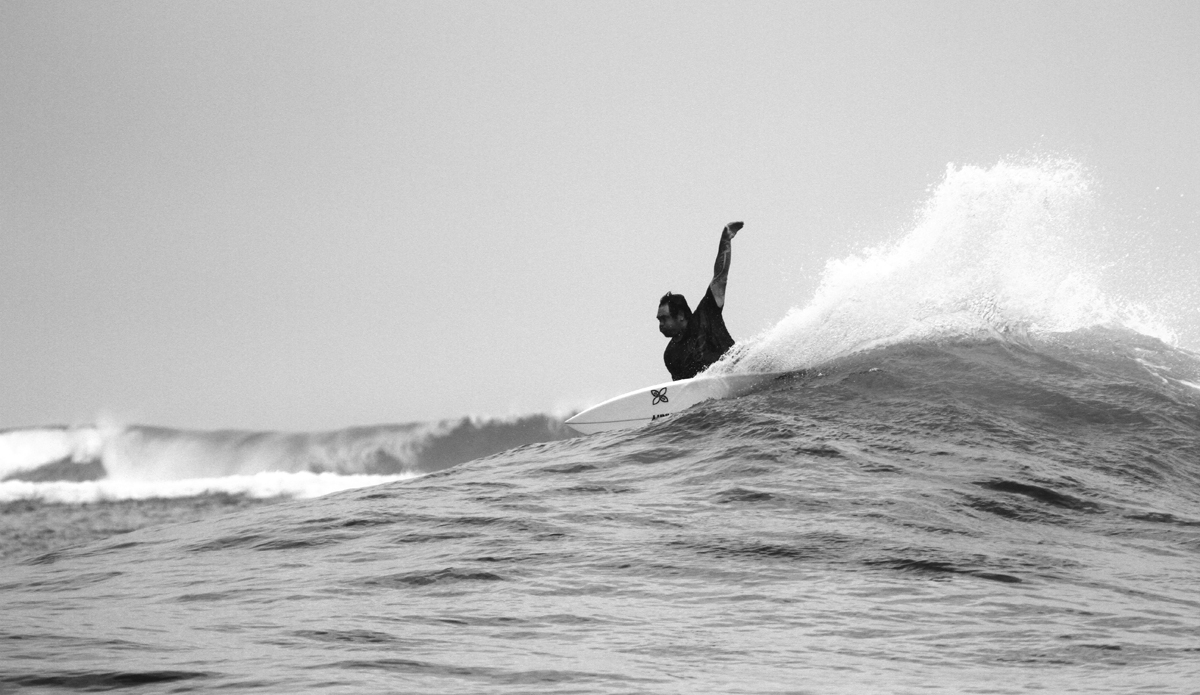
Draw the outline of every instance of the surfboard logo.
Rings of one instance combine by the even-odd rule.
[[[665,387],[661,389],[651,389],[652,401],[652,406],[657,405],[660,403],[668,403],[669,401],[667,394],[667,388]]]

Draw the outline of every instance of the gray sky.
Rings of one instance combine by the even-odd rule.
[[[193,2],[0,2],[0,20],[0,427],[91,421],[97,417],[185,427],[312,429],[481,414],[505,415],[579,406],[667,378],[654,316],[658,297],[668,289],[698,300],[710,276],[720,227],[732,219],[747,221],[735,244],[725,319],[735,337],[754,335],[809,298],[825,261],[896,235],[951,163],[986,165],[1029,152],[1069,155],[1093,171],[1105,222],[1146,293],[1182,297],[1195,285],[1200,254],[1200,3],[1192,2]],[[1200,334],[1186,324],[1180,330],[1194,349]]]

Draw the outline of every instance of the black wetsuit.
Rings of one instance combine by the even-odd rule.
[[[674,380],[691,378],[715,362],[735,344],[723,321],[722,308],[718,306],[709,288],[688,321],[685,331],[671,339],[664,353],[664,361]]]

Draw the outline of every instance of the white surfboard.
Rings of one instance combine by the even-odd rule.
[[[668,417],[693,405],[710,399],[731,397],[742,395],[767,382],[795,372],[775,372],[713,376],[699,376],[689,379],[662,383],[624,394],[587,409],[566,420],[566,424],[584,434],[642,426],[656,420]]]

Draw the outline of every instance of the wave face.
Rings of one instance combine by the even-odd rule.
[[[525,444],[571,436],[558,418],[539,415],[507,420],[464,419],[430,424],[383,425],[314,433],[292,433],[237,431],[193,431],[149,426],[34,428],[0,433],[0,503],[26,499],[63,503],[182,497],[206,494],[237,494],[255,497],[307,497],[419,475]]]
[[[0,667],[0,684],[47,683],[78,690],[115,679],[162,678],[207,690],[338,692],[401,689],[434,692],[775,692],[803,683],[815,692],[1133,692],[1146,688],[1183,692],[1200,680],[1200,430],[1200,357],[1128,330],[1094,328],[1043,338],[919,341],[857,353],[738,399],[709,402],[642,429],[531,445],[410,480],[233,514],[203,523],[145,529],[90,546],[53,552],[7,569],[1,592],[10,655]]]

